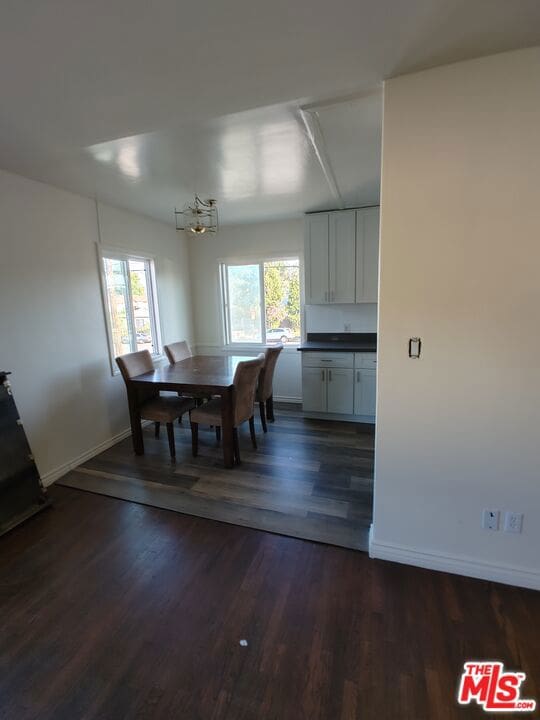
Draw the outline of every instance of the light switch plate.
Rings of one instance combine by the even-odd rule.
[[[482,516],[482,528],[489,530],[498,531],[499,529],[500,510],[484,509]]]

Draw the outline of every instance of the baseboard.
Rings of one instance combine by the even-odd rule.
[[[371,558],[385,560],[455,574],[521,587],[540,590],[540,572],[506,565],[498,565],[476,560],[470,557],[426,552],[410,547],[375,541],[373,534],[373,526],[371,526],[369,537],[369,554]]]
[[[66,474],[88,460],[113,446],[131,435],[131,429],[127,428],[116,435],[104,441],[98,445],[86,451],[79,456],[48,472],[41,476],[42,484],[47,487]],[[150,421],[143,421],[143,427]]]
[[[289,403],[300,404],[302,403],[302,399],[297,397],[293,397],[281,396],[274,395],[273,398],[275,402],[280,402]]]
[[[370,425],[375,425],[375,416],[363,415],[351,415],[334,413],[303,411],[303,417],[311,419],[332,420]]]

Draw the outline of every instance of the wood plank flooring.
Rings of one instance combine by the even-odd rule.
[[[306,539],[363,550],[367,548],[368,531],[372,516],[374,433],[371,425],[304,419],[294,405],[276,405],[276,423],[269,425],[269,432],[264,435],[257,420],[258,451],[252,450],[247,426],[241,430],[241,465],[231,470],[223,467],[221,448],[216,443],[214,430],[200,427],[200,455],[194,459],[191,454],[191,437],[187,416],[182,427],[175,425],[177,453],[176,463],[170,460],[165,432],[156,440],[151,425],[144,429],[145,456],[134,456],[130,437],[90,460],[60,480],[60,484],[189,514]]]
[[[369,559],[365,553],[280,536],[166,511],[62,487],[51,488],[54,506],[0,539],[0,717],[5,720],[453,720],[487,717],[478,707],[457,707],[455,693],[463,661],[472,658],[501,659],[509,667],[527,672],[523,696],[540,698],[540,593]]]

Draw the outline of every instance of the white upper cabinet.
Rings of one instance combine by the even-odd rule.
[[[306,280],[306,304],[320,304],[377,303],[378,297],[379,207],[354,210],[347,210],[313,214],[306,217],[305,267]]]
[[[379,225],[379,207],[356,210],[356,303],[378,303]]]
[[[356,243],[355,210],[334,212],[329,214],[329,300],[333,303],[355,303],[355,263]]]
[[[306,289],[306,304],[323,304],[329,302],[329,217],[328,213],[319,213],[321,214],[308,215],[306,219],[306,243],[305,247]]]

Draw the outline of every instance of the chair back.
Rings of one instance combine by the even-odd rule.
[[[279,355],[283,349],[282,343],[268,348],[265,350],[265,360],[264,365],[259,376],[256,398],[257,402],[264,402],[272,396],[273,392],[273,381],[275,369]]]
[[[140,388],[136,391],[131,381],[132,377],[154,370],[154,366],[150,352],[148,350],[144,350],[123,355],[116,358],[116,362],[119,368],[127,388],[130,403],[137,399],[139,403],[143,401],[159,395],[159,391],[150,387],[146,388]]]
[[[189,345],[187,341],[183,340],[164,346],[164,349],[170,364],[174,364],[192,356],[192,353]]]
[[[235,390],[235,424],[239,424],[252,417],[258,378],[264,363],[264,355],[262,352],[256,359],[248,361],[239,362],[236,369],[233,382]]]

